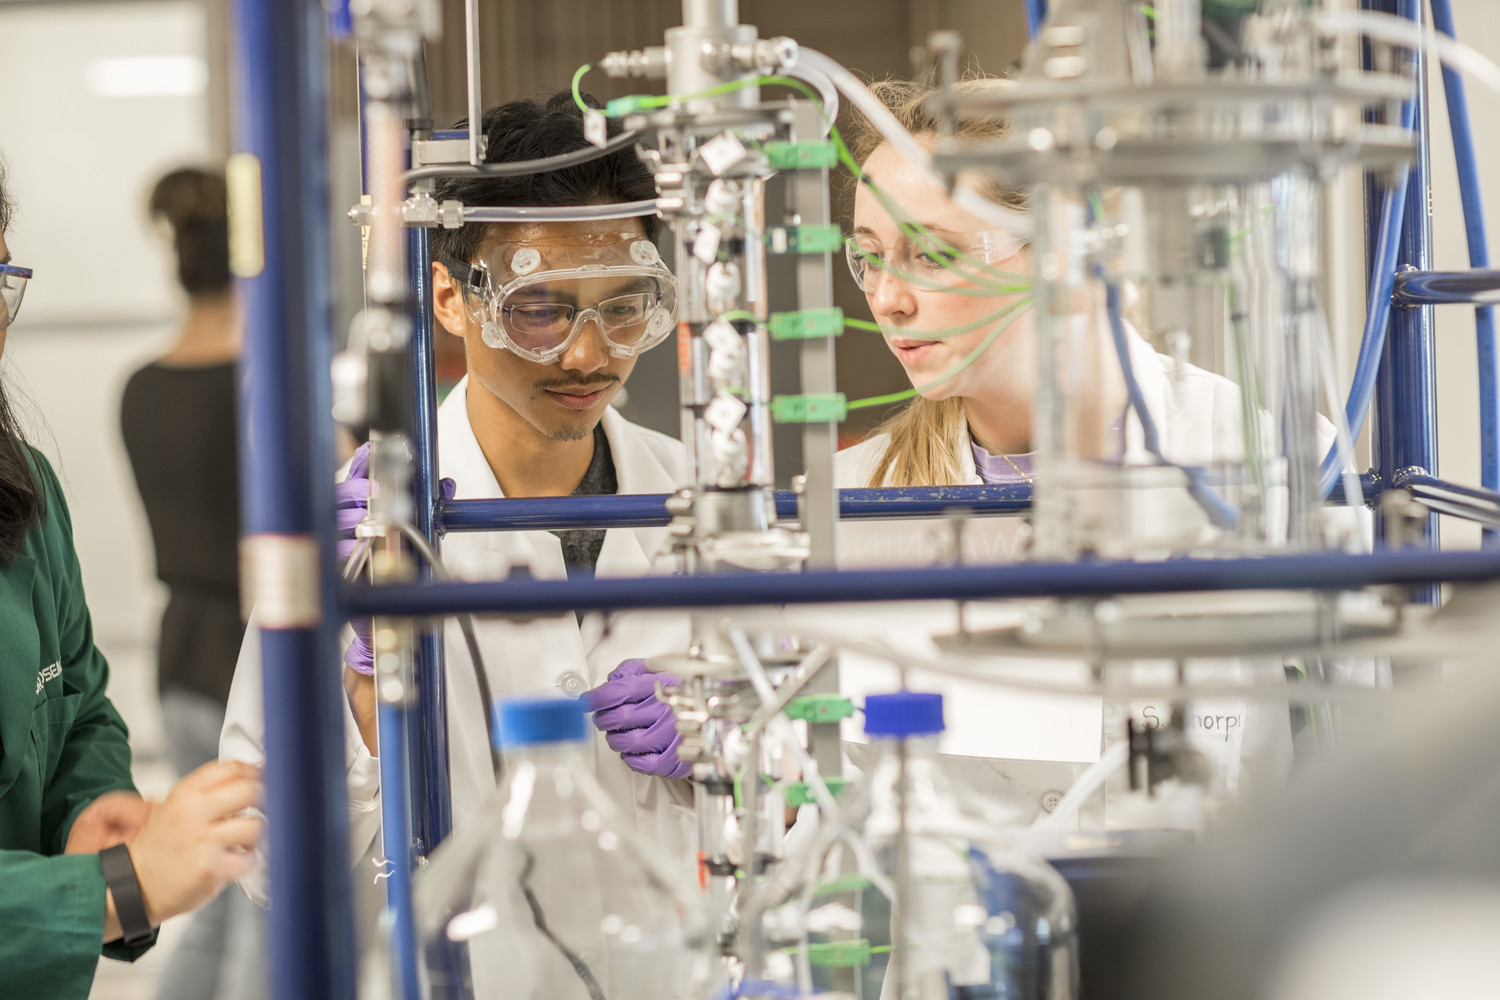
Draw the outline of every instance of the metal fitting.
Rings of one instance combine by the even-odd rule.
[[[409,227],[432,228],[438,226],[440,210],[437,201],[428,192],[415,192],[402,205],[401,211],[403,222]]]
[[[669,50],[662,46],[654,46],[639,50],[611,52],[600,63],[600,69],[612,78],[627,78],[666,79],[670,60]]]

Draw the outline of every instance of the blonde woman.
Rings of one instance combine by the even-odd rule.
[[[1033,476],[1033,410],[1038,358],[1028,299],[1033,260],[1024,240],[966,212],[862,121],[849,132],[849,146],[866,179],[856,191],[848,258],[888,349],[899,359],[918,395],[867,439],[837,455],[836,480],[841,488],[1031,483]],[[956,750],[975,759],[962,771],[972,787],[986,787],[1018,808],[1021,818],[1036,814],[1046,773],[993,757],[1083,761],[1097,754],[1101,708],[1057,712],[1056,723],[1037,722],[1048,709],[980,685],[923,677],[919,685],[941,689],[1000,743],[977,742]],[[1242,446],[1240,388],[1228,379],[1160,355],[1132,330],[1127,330],[1128,355],[1163,457],[1188,466],[1238,458]],[[1196,742],[1219,759],[1231,792],[1280,783],[1290,763],[1290,726],[1285,705],[1228,700],[1193,704]],[[1074,390],[1084,392],[1101,416],[1100,457],[1143,459],[1144,430],[1131,408],[1115,352],[1107,339]],[[840,562],[844,567],[921,563],[942,557],[943,532],[907,523],[840,526]],[[964,537],[965,562],[1008,562],[1022,555],[1027,527],[1014,517],[973,520]],[[904,128],[929,147],[936,142],[940,123],[922,107],[930,88],[888,80],[871,88]],[[1147,528],[1178,529],[1177,518],[1210,516],[1183,491],[1156,491],[1141,511]],[[1165,719],[1167,705],[1102,705],[1106,737],[1124,733],[1123,712]],[[976,192],[1019,213],[1029,209],[1024,195],[991,182],[974,184]],[[1001,139],[1007,131],[1003,122],[960,120],[958,134],[965,139]],[[1281,663],[1224,665],[1238,676],[1242,669],[1281,677]],[[1026,748],[1001,739],[1028,726],[1033,732]],[[972,90],[1006,86],[1003,81],[977,80],[963,85]],[[906,635],[933,631],[919,622],[898,626]],[[1056,728],[1073,727],[1074,738],[1063,738]],[[923,228],[940,238],[940,247],[922,235]],[[946,632],[948,619],[926,624]],[[1111,814],[1110,825],[1135,823]]]
[[[1033,260],[1023,238],[981,221],[932,184],[866,123],[857,122],[848,136],[852,154],[871,183],[857,185],[848,257],[888,348],[899,359],[919,395],[866,440],[838,454],[837,479],[840,487],[925,486],[1031,482],[1033,402],[1037,373],[1037,347],[1026,297]],[[1162,454],[1182,464],[1204,464],[1238,454],[1241,447],[1239,389],[1231,380],[1159,355],[1132,330],[1127,335],[1133,368],[1158,431]],[[1138,418],[1125,412],[1129,401],[1107,341],[1089,377],[1088,390],[1101,411],[1118,415],[1102,448],[1132,457],[1143,446]],[[885,81],[871,88],[905,128],[930,147],[939,135],[939,122],[922,106],[931,89],[911,82]],[[1019,213],[1029,209],[1024,193],[983,180],[972,185],[977,192]],[[1002,120],[960,120],[957,134],[966,139],[1001,139],[1009,132]],[[913,241],[909,222],[934,233],[946,247],[942,252],[919,235]],[[1006,87],[1001,80],[972,80],[961,86],[973,91]]]

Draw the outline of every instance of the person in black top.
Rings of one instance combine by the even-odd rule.
[[[218,757],[218,740],[244,626],[240,616],[237,563],[239,519],[236,431],[236,367],[242,328],[229,266],[226,190],[222,173],[180,168],[160,179],[149,198],[150,214],[174,242],[179,280],[188,297],[188,310],[177,341],[164,355],[134,373],[125,389],[120,413],[123,436],[153,535],[157,576],[168,586],[168,603],[160,624],[158,681],[170,760],[181,774]],[[160,1000],[257,996],[264,992],[256,943],[260,913],[238,893],[226,893],[197,916],[163,977]]]

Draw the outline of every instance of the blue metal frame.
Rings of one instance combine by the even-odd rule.
[[[1437,475],[1435,363],[1431,305],[1416,305],[1393,309],[1377,382],[1372,437],[1376,474],[1392,482],[1398,473]],[[1410,103],[1411,125],[1418,138],[1417,156],[1408,173],[1401,239],[1397,259],[1397,271],[1429,272],[1431,259],[1430,198],[1430,146],[1425,53],[1413,52],[1417,93]],[[1361,7],[1394,14],[1422,23],[1422,0],[1361,0]],[[1438,518],[1434,512],[1428,516],[1423,533],[1423,548],[1438,549]],[[1414,590],[1413,601],[1421,603],[1438,603],[1440,591],[1435,583]],[[1376,522],[1377,538],[1384,542],[1384,523]],[[1375,240],[1371,233],[1370,260],[1376,263]],[[1367,192],[1380,180],[1367,176]]]
[[[1487,288],[1471,287],[1471,292],[1478,294],[1500,290],[1500,275],[1482,271],[1490,266],[1477,162],[1463,80],[1459,72],[1445,65],[1442,70],[1449,120],[1464,216],[1470,266],[1477,273],[1489,273],[1491,282]],[[1500,352],[1497,347],[1494,307],[1482,304],[1475,309],[1476,343],[1478,358],[1481,452],[1481,484],[1487,490],[1500,490]],[[1434,30],[1452,37],[1457,35],[1450,0],[1430,0]],[[1487,545],[1500,540],[1500,533],[1487,529],[1483,537]]]
[[[437,517],[440,533],[471,531],[658,527],[670,524],[669,493],[588,497],[530,498],[483,500],[439,500]],[[878,520],[939,517],[959,509],[980,516],[1011,516],[1027,514],[1031,506],[1031,488],[1024,484],[922,488],[840,489],[840,520]],[[778,518],[791,521],[798,516],[797,494],[780,490],[774,494]],[[1360,476],[1364,504],[1376,501],[1383,487],[1374,475]],[[1343,483],[1337,481],[1328,502],[1343,504]]]
[[[246,340],[240,366],[242,520],[250,543],[276,547],[316,545],[317,585],[323,613],[319,624],[303,628],[262,628],[261,638],[264,684],[268,839],[271,893],[278,910],[270,925],[272,995],[278,1000],[353,1000],[355,967],[341,689],[336,669],[340,610],[335,551],[330,364],[332,310],[326,277],[331,267],[325,137],[325,11],[320,0],[237,0],[234,11],[240,83],[237,146],[260,161],[262,219],[236,218],[236,226],[262,226],[265,252],[262,272],[241,282],[246,312]]]
[[[1500,301],[1500,270],[1475,269],[1467,271],[1446,272],[1438,271],[1407,271],[1395,276],[1394,298],[1398,306],[1453,304],[1473,304],[1484,301]],[[1481,306],[1475,311],[1492,310],[1492,306]]]
[[[407,712],[408,744],[411,760],[411,794],[417,810],[413,825],[412,857],[425,856],[448,836],[452,823],[444,653],[441,627],[419,632],[413,674],[421,696],[413,711]],[[415,525],[432,543],[437,541],[440,497],[437,470],[436,388],[429,229],[414,229],[409,232],[408,255],[412,296],[412,335],[410,348],[414,366],[413,433]],[[419,580],[431,579],[431,569],[423,563],[419,568]]]
[[[1438,581],[1486,580],[1500,577],[1500,552],[1493,550],[1446,552],[1408,549],[1363,555],[1319,553],[1246,558],[1165,560],[1156,562],[1095,561],[906,569],[572,580],[538,580],[528,577],[494,582],[450,582],[345,588],[344,600],[355,614],[367,615],[506,614],[524,616],[582,611],[917,600],[969,600],[1264,589],[1350,589],[1382,584],[1424,585]]]

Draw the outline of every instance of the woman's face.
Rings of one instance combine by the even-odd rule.
[[[1029,315],[1021,309],[1005,330],[995,333],[1007,319],[990,317],[1016,302],[1015,281],[962,265],[947,267],[906,238],[902,228],[868,186],[861,184],[856,192],[853,236],[860,246],[879,249],[882,260],[905,272],[904,276],[872,267],[865,282],[866,299],[890,349],[902,364],[914,387],[927,398],[980,397],[990,401],[1028,402],[1035,377],[1034,341]],[[961,251],[984,245],[991,271],[1030,273],[1029,259],[1019,242],[957,206],[942,189],[930,184],[891,146],[882,143],[862,166],[865,173],[909,217]],[[959,330],[965,331],[935,340],[920,335]],[[977,350],[979,356],[965,366],[966,360]]]

